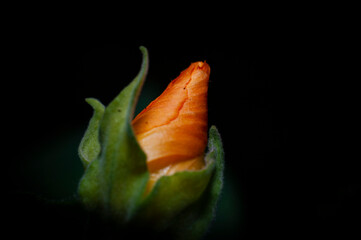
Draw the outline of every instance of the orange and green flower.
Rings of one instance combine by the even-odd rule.
[[[113,219],[122,226],[129,224],[142,226],[146,225],[158,232],[165,232],[178,239],[197,239],[204,233],[214,215],[215,207],[222,187],[223,165],[223,151],[219,133],[213,125],[208,132],[207,100],[210,71],[210,66],[205,62],[197,62],[193,63],[168,85],[165,91],[133,119],[134,109],[148,70],[148,51],[142,46],[143,62],[140,71],[134,80],[106,107],[95,99],[86,99],[95,111],[79,147],[79,155],[85,168],[85,172],[79,184],[78,193],[83,204],[87,209],[99,212],[104,216]]]

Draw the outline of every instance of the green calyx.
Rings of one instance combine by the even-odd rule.
[[[149,194],[144,195],[149,176],[146,161],[146,156],[137,141],[131,125],[135,107],[148,70],[149,61],[146,47],[140,47],[143,57],[141,68],[137,76],[106,108],[97,100],[92,98],[85,100],[94,108],[94,113],[79,147],[79,156],[85,168],[85,172],[79,183],[78,194],[82,203],[87,209],[97,211],[106,218],[111,218],[121,225],[146,226],[156,232],[165,233],[177,239],[197,239],[203,235],[213,218],[216,205],[222,188],[223,176],[223,150],[221,140],[217,129],[213,126],[209,130],[208,151],[206,158],[206,167],[198,171],[189,171],[179,172],[170,176],[163,176],[158,180]],[[185,237],[184,230],[189,236]]]

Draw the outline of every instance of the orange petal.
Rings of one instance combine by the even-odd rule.
[[[161,169],[168,168],[163,174],[168,175],[181,170],[194,170],[194,165],[198,169],[202,168],[204,164],[203,156],[207,142],[207,97],[210,68],[208,64],[204,62],[197,62],[192,64],[175,79],[169,84],[165,91],[146,108],[136,116],[132,123],[137,139],[147,156],[147,160],[148,168],[151,174],[159,174]],[[190,159],[196,159],[194,163],[186,165]]]

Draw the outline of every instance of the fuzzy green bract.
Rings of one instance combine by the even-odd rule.
[[[198,239],[204,234],[213,218],[219,196],[222,188],[223,170],[223,150],[221,140],[218,132],[214,125],[210,128],[205,168],[198,171],[189,171],[179,172],[170,176],[164,176],[159,179],[150,193],[145,195],[145,190],[149,177],[146,161],[146,156],[137,141],[131,125],[135,107],[148,70],[148,53],[145,47],[140,47],[143,57],[141,69],[135,79],[105,108],[98,100],[90,98],[86,100],[95,110],[79,147],[79,156],[85,168],[85,172],[79,183],[78,194],[82,203],[87,209],[97,211],[106,218],[111,218],[124,227],[128,224],[134,225],[145,226],[155,232],[163,233],[176,239]]]
[[[83,202],[88,208],[97,209],[107,215],[111,216],[121,222],[127,222],[131,218],[139,204],[149,177],[146,162],[146,157],[144,153],[137,142],[131,127],[131,120],[140,90],[144,82],[148,67],[148,54],[146,48],[141,48],[143,55],[143,60],[140,72],[136,77],[105,109],[102,118],[99,122],[99,135],[98,139],[100,146],[100,150],[97,157],[89,163],[83,176],[80,182],[78,192]],[[87,141],[88,145],[92,144],[96,146],[94,137],[92,140]],[[87,136],[89,131],[93,130],[91,122],[85,136]],[[90,150],[91,147],[86,148],[83,143],[82,148]]]
[[[84,167],[85,167],[97,157],[100,151],[100,144],[98,140],[99,136],[99,129],[100,121],[103,117],[105,106],[96,99],[92,98],[87,98],[86,101],[93,107],[94,111],[93,117],[91,119],[87,130],[84,136],[81,141],[78,151],[79,152],[79,156],[82,162]]]
[[[168,230],[170,235],[175,239],[184,239],[195,240],[201,238],[207,231],[211,223],[215,216],[216,212],[217,203],[221,193],[223,185],[224,159],[224,153],[220,134],[215,126],[211,126],[209,133],[208,146],[208,152],[206,156],[206,162],[210,161],[214,163],[214,171],[206,189],[200,198],[193,204],[189,206],[174,220],[172,225]]]

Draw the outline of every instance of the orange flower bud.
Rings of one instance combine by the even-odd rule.
[[[148,186],[151,187],[160,176],[174,174],[175,172],[187,170],[198,170],[204,167],[204,153],[207,142],[207,97],[210,68],[208,64],[204,62],[194,62],[176,78],[171,82],[163,93],[146,107],[143,111],[138,114],[132,122],[133,128],[138,141],[147,156],[147,164],[151,177]]]

